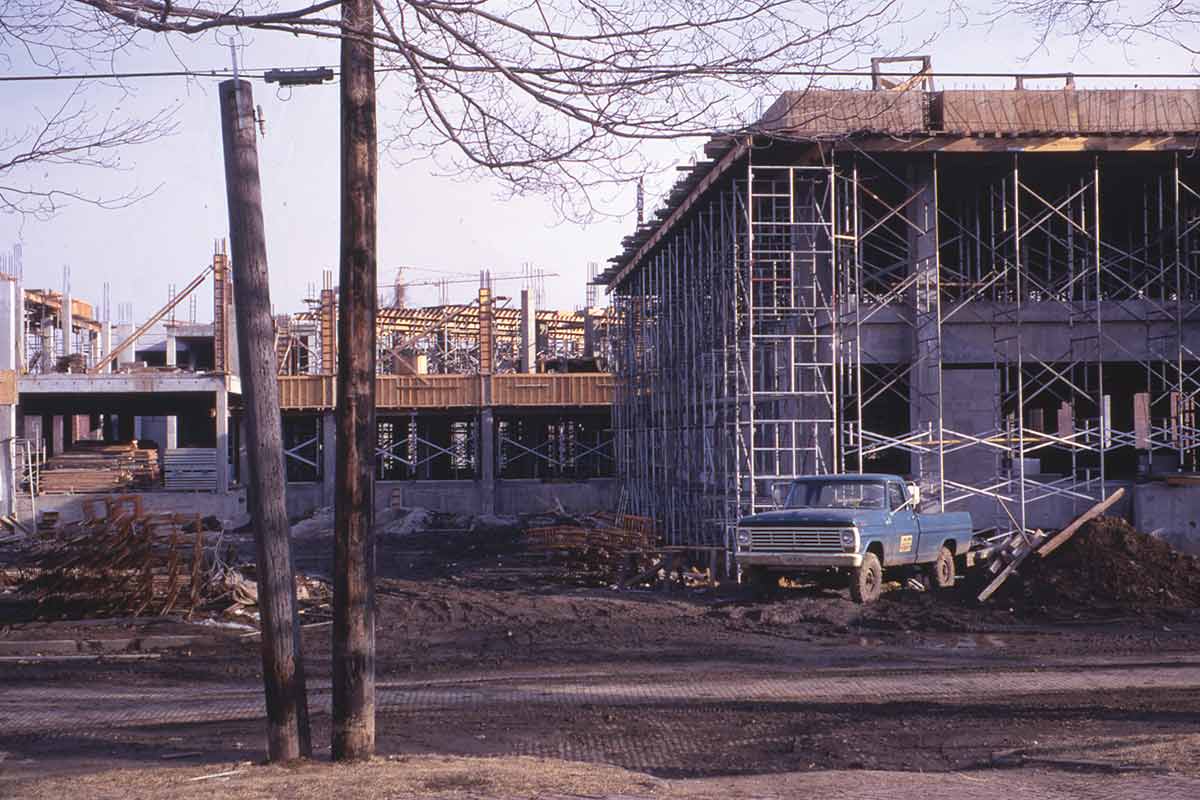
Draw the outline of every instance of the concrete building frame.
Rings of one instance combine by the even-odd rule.
[[[805,474],[895,470],[921,483],[925,509],[971,510],[978,526],[999,532],[1057,525],[1117,487],[1152,474],[1194,471],[1200,447],[1195,411],[1200,385],[1200,172],[1191,138],[1165,134],[1153,143],[1125,136],[1015,134],[999,141],[964,135],[901,139],[843,131],[825,139],[782,130],[713,140],[710,157],[683,179],[655,220],[638,231],[604,277],[619,318],[613,345],[618,384],[614,412],[622,500],[630,512],[662,518],[671,543],[726,541],[739,515],[775,507],[775,486]],[[1021,101],[1048,92],[1006,92]]]

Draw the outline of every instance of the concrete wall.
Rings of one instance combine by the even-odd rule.
[[[495,482],[495,513],[507,515],[548,511],[556,507],[556,499],[568,512],[587,512],[612,508],[616,483],[615,479],[605,478],[574,482],[527,480],[499,480]],[[459,481],[376,482],[375,503],[378,511],[393,505],[393,493],[399,493],[396,504],[408,507],[420,507],[437,511],[482,513],[486,499],[482,482],[469,480]],[[326,504],[322,502],[322,485],[318,483],[290,483],[288,487],[287,510],[290,517],[294,518],[306,515]]]
[[[203,516],[215,516],[223,520],[230,527],[240,526],[248,520],[244,491],[235,491],[225,495],[205,492],[158,492],[130,493],[142,497],[143,509],[148,512],[199,514]],[[90,499],[103,499],[104,494],[91,495],[41,495],[36,498],[36,507],[39,515],[44,511],[59,512],[62,523],[81,520],[84,501]]]
[[[1170,486],[1163,482],[1137,484],[1133,491],[1132,517],[1134,526],[1145,532],[1155,532],[1177,549],[1184,552],[1200,555],[1200,485],[1182,486]]]

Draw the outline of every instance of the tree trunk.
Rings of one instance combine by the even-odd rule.
[[[377,156],[373,47],[368,40],[375,21],[372,0],[346,0],[342,4],[344,34],[341,43],[341,225],[336,426],[338,452],[335,491],[335,525],[333,661],[333,759],[340,760],[368,759],[375,749],[374,543],[373,530],[375,425],[376,265],[376,178]],[[367,31],[367,42],[355,37],[354,31]]]
[[[232,80],[219,84],[225,162],[241,382],[244,400],[249,468],[250,510],[256,529],[256,571],[262,630],[262,654],[268,725],[269,760],[287,761],[311,755],[306,689],[300,644],[289,526],[286,512],[282,437],[275,352],[251,90],[248,82]]]

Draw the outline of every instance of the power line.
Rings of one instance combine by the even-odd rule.
[[[1088,80],[1185,80],[1200,79],[1200,72],[1160,73],[1112,72],[992,72],[934,71],[927,76],[936,79],[1011,79],[1040,80],[1074,78]],[[103,73],[58,73],[15,75],[0,75],[0,82],[118,80],[183,77],[188,78],[231,78],[234,73],[230,67],[204,70],[171,70]],[[826,78],[917,77],[918,72],[862,70],[779,70],[770,74],[786,77]],[[665,69],[632,66],[628,68],[578,69],[579,75],[620,73],[631,74],[663,74]],[[692,77],[743,76],[762,74],[760,70],[740,69],[697,73]],[[515,68],[508,71],[514,74],[531,75],[570,72],[562,69]],[[272,68],[248,69],[238,69],[238,77],[262,80]],[[432,65],[423,69],[433,71],[500,72],[491,68],[460,68]],[[315,67],[287,68],[297,70],[329,70],[337,77],[340,71],[337,65],[324,65]],[[376,67],[376,72],[411,72],[411,68],[382,65]],[[687,73],[681,72],[679,77],[686,77]]]

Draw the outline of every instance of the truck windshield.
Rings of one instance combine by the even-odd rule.
[[[804,480],[795,482],[792,486],[786,501],[786,508],[852,508],[885,509],[885,487],[883,482],[868,480],[843,480]]]

